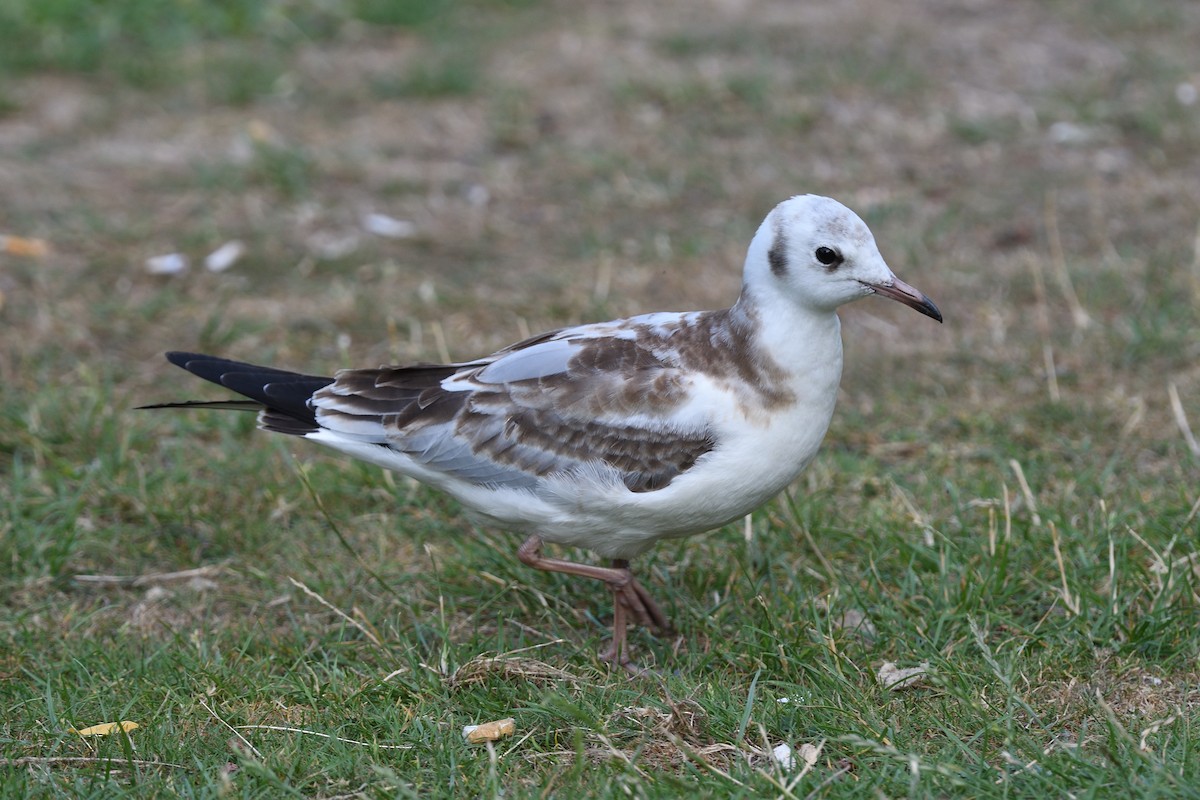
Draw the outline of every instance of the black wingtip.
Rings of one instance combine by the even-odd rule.
[[[164,354],[168,361],[174,365],[185,369],[188,362],[193,359],[203,357],[199,354],[181,351],[170,351]]]
[[[293,433],[300,428],[316,430],[315,413],[308,403],[313,393],[332,382],[332,378],[309,375],[202,354],[184,351],[170,351],[165,354],[168,361],[198,377],[242,394],[249,401],[239,401],[160,404],[152,407],[197,407],[239,409],[266,409],[278,416],[292,417],[296,422],[283,432]]]

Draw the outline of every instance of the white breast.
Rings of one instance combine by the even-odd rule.
[[[720,409],[714,416],[718,431],[717,446],[664,489],[642,493],[630,493],[617,479],[546,487],[549,491],[540,498],[561,509],[558,516],[544,521],[536,530],[549,541],[588,548],[607,558],[631,558],[651,547],[659,539],[698,534],[737,520],[773,497],[794,481],[815,456],[832,418],[841,370],[840,336],[826,352],[828,357],[797,371],[791,383],[796,401],[767,413],[748,412],[737,396],[712,385],[696,395]]]

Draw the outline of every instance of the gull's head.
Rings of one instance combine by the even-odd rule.
[[[896,277],[884,260],[867,225],[854,212],[835,200],[817,195],[800,195],[785,201],[771,211],[754,237],[747,256],[745,280],[747,290],[760,297],[762,292],[786,297],[796,304],[816,311],[832,312],[845,303],[875,293],[898,301],[940,322],[943,318],[936,305],[923,293]]]

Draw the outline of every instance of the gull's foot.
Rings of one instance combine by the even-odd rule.
[[[613,570],[619,573],[619,578],[608,581],[614,597],[614,603],[622,605],[638,624],[651,628],[664,635],[671,635],[673,630],[668,618],[648,592],[633,575],[626,560],[613,560]]]

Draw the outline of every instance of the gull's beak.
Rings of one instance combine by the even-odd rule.
[[[943,319],[941,313],[935,304],[924,294],[912,286],[893,276],[892,280],[888,283],[864,283],[868,288],[877,293],[906,305],[925,315],[930,317],[941,323]]]

